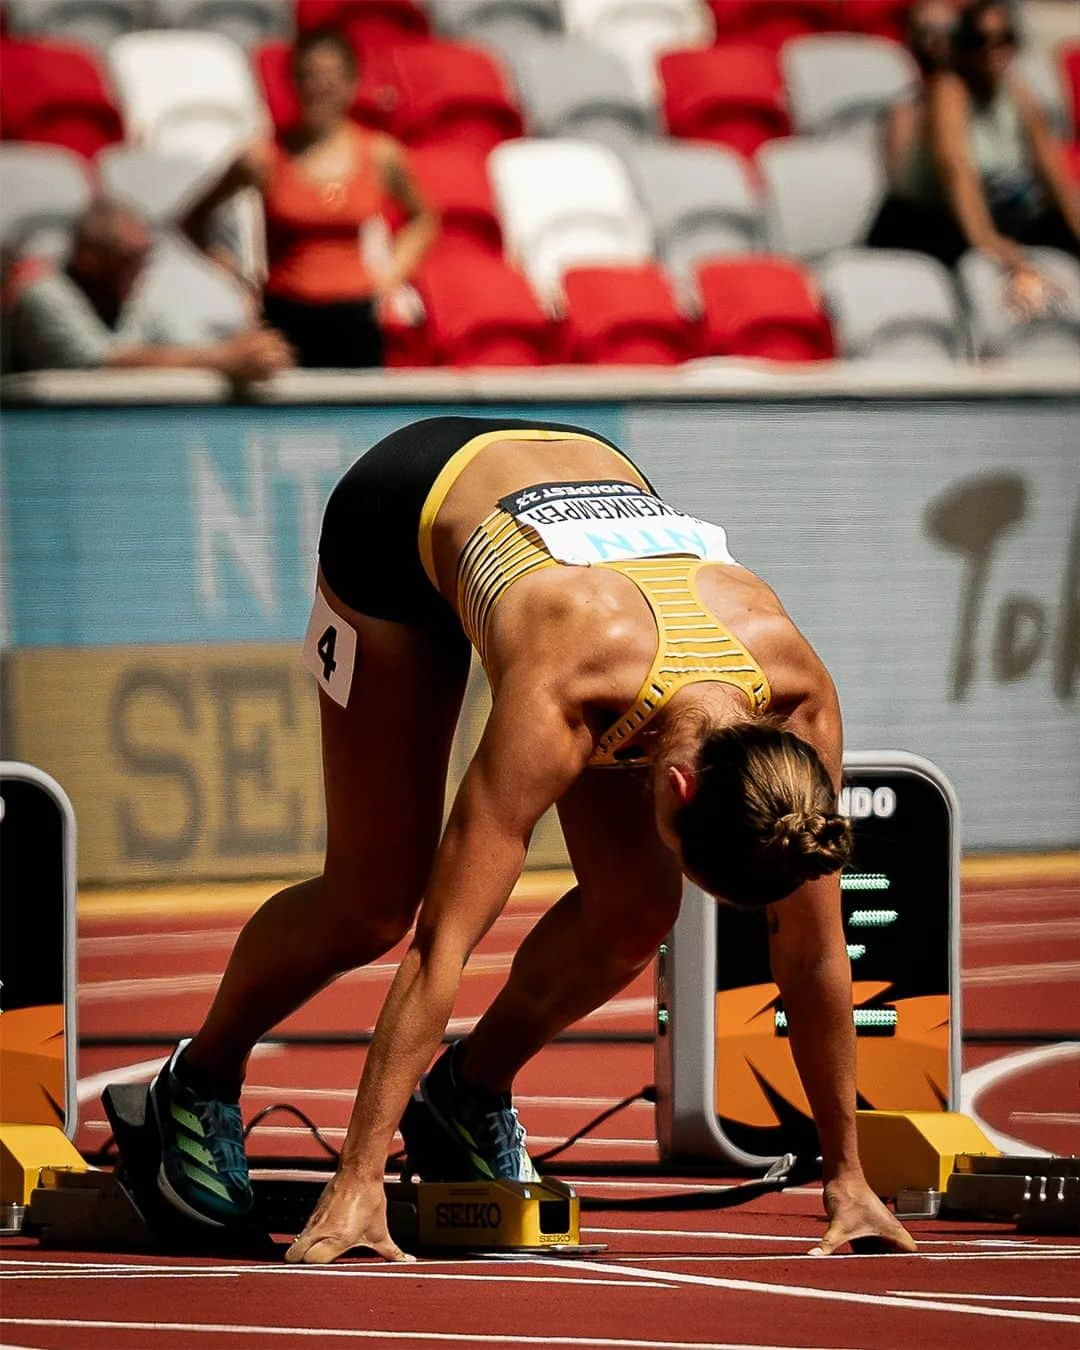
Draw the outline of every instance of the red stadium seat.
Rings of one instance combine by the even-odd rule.
[[[521,273],[498,259],[471,249],[440,249],[424,260],[413,280],[427,310],[427,326],[432,356],[437,364],[461,367],[480,366],[537,366],[550,362],[556,355],[558,337]]]
[[[727,259],[703,264],[697,271],[703,307],[703,354],[713,356],[744,356],[786,361],[813,361],[833,358],[834,348],[832,330],[808,275],[798,264],[784,259],[756,257]]]
[[[412,146],[453,141],[487,152],[501,141],[522,134],[522,122],[509,82],[497,61],[481,48],[440,41],[400,44],[391,53],[399,102],[391,127],[397,136]]]
[[[1060,57],[1071,117],[1074,142],[1080,145],[1080,43],[1068,45],[1061,49]]]
[[[59,145],[90,159],[105,146],[123,139],[123,128],[119,113],[92,55],[77,47],[61,43],[4,39],[0,52],[3,76],[0,86],[0,120],[3,138]]]
[[[448,144],[414,148],[409,155],[409,161],[423,196],[441,215],[440,246],[469,244],[495,256],[502,254],[502,233],[487,172],[485,156],[469,145]]]
[[[834,7],[835,12],[831,27],[843,31],[852,31],[887,37],[903,41],[906,31],[907,14],[914,0],[838,0]]]
[[[321,28],[341,28],[375,42],[395,42],[404,38],[425,36],[429,28],[423,8],[412,0],[365,0],[359,4],[354,0],[296,0],[296,26],[299,33]]]
[[[677,364],[693,354],[693,329],[678,311],[669,281],[658,264],[650,263],[636,266],[572,268],[564,274],[563,285],[566,301],[565,335],[570,359],[588,363],[634,364]]]
[[[767,48],[753,44],[729,43],[711,48],[691,49],[666,53],[658,62],[668,129],[675,136],[713,141],[731,147],[749,159],[767,139],[789,134],[790,129],[782,78],[776,54]]]
[[[721,42],[733,37],[778,49],[790,37],[822,31],[832,26],[833,11],[838,7],[837,0],[707,0],[716,20],[717,39]]]

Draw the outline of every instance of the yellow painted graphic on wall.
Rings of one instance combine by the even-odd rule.
[[[761,984],[720,991],[716,997],[716,1112],[725,1122],[766,1130],[781,1125],[776,1102],[809,1117],[809,1105],[797,1072],[786,1034],[782,1034],[783,1014],[778,1012],[779,994],[776,984]],[[888,1036],[860,1035],[856,1041],[858,1094],[871,1109],[940,1110],[948,1095],[949,1065],[949,998],[946,993],[888,1001],[888,1009],[896,1014]],[[888,982],[856,981],[852,987],[856,1016],[867,1004],[879,1008],[890,987]]]
[[[65,1093],[65,1033],[63,1004],[13,1009],[0,1013],[0,1120],[9,1123],[63,1125]]]
[[[299,643],[17,649],[6,654],[7,705],[6,753],[37,764],[65,784],[80,823],[80,882],[303,875],[321,870],[325,833],[322,795],[318,708],[314,682],[301,665]],[[477,743],[490,702],[482,672],[474,666],[452,758],[448,801]],[[565,866],[565,849],[553,814],[535,831],[530,866]]]

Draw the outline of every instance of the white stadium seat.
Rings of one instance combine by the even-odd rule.
[[[1080,358],[1080,264],[1063,252],[1047,248],[1030,248],[1027,253],[1034,267],[1045,275],[1057,292],[1047,312],[1027,320],[1006,304],[1008,277],[1000,265],[974,250],[965,254],[957,265],[957,274],[977,355],[984,357],[1007,357],[1016,360],[1077,363]]]
[[[562,0],[567,32],[606,48],[622,58],[630,70],[638,91],[643,97],[654,98],[657,85],[655,66],[657,57],[667,50],[709,43],[714,36],[715,26],[710,12],[700,0]]]
[[[920,76],[911,55],[899,44],[887,38],[853,34],[826,34],[795,37],[784,45],[780,54],[789,100],[793,130],[806,135],[873,134],[888,107],[916,87]]]
[[[561,26],[558,0],[427,0],[427,8],[434,25],[438,30],[454,36],[483,43],[531,35],[557,32]]]
[[[909,362],[960,360],[966,353],[966,340],[950,272],[936,259],[917,252],[854,248],[835,251],[817,268],[817,278],[837,336],[840,355],[850,358]]]
[[[145,0],[6,0],[6,9],[12,32],[19,36],[38,36],[105,49],[118,37],[138,27],[145,15]]]
[[[651,230],[635,198],[627,171],[615,153],[605,146],[581,141],[520,139],[499,144],[489,156],[489,171],[509,250],[518,259],[535,286],[550,302],[558,298],[563,270],[572,265],[636,262],[652,257]]]
[[[809,137],[794,137],[767,142],[758,152],[757,161],[764,185],[766,233],[769,245],[774,251],[813,260],[834,249],[862,243],[873,220],[884,192],[884,171],[876,148],[856,138],[817,139]]]
[[[642,99],[631,82],[626,66],[616,55],[579,40],[521,35],[515,42],[496,45],[515,82],[532,131],[539,135],[598,140],[617,146],[656,131],[656,108]]]
[[[0,144],[0,241],[5,249],[57,260],[68,251],[71,225],[91,203],[91,190],[84,159],[61,147],[8,143]]]
[[[158,24],[194,29],[205,29],[226,37],[247,49],[289,35],[293,5],[287,0],[153,0],[153,17]]]
[[[244,53],[235,42],[218,34],[174,29],[144,31],[125,35],[110,46],[108,57],[116,92],[122,107],[129,140],[145,147],[171,153],[189,153],[204,163],[223,162],[265,128],[265,112]]]
[[[658,250],[664,265],[685,285],[692,279],[696,265],[705,258],[752,251],[761,243],[761,210],[746,162],[738,153],[724,147],[668,140],[660,140],[629,145],[622,153],[653,226]]]
[[[154,311],[186,314],[196,317],[200,326],[209,329],[214,337],[223,338],[249,326],[248,300],[244,288],[221,268],[195,249],[187,240],[172,231],[167,231],[158,239],[142,287]]]
[[[125,145],[115,145],[102,150],[97,162],[100,184],[105,195],[134,207],[151,223],[156,225],[173,221],[207,178],[206,168],[190,155],[167,154]]]

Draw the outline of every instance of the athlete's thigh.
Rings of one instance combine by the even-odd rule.
[[[677,916],[682,889],[682,876],[676,861],[656,832],[651,788],[646,770],[602,770],[587,770],[558,804],[560,820],[590,926],[596,926],[620,949],[659,941]]]
[[[361,615],[339,601],[323,581],[322,590],[328,604],[356,634],[347,704],[343,708],[320,687],[322,750],[327,823],[327,846],[324,876],[331,892],[346,899],[353,892],[365,911],[378,910],[390,917],[404,906],[414,908],[423,891],[441,831],[449,754],[468,673],[469,647],[428,630]]]

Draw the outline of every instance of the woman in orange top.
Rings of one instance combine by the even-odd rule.
[[[348,41],[336,30],[317,30],[299,38],[293,53],[293,75],[301,107],[300,121],[276,143],[252,145],[194,204],[183,224],[191,239],[226,266],[235,267],[233,258],[208,243],[210,214],[238,191],[253,186],[261,191],[265,208],[268,266],[263,303],[266,319],[292,342],[300,365],[310,367],[361,367],[382,365],[382,342],[377,320],[377,307],[410,275],[438,232],[437,218],[423,202],[407,167],[402,147],[390,137],[361,128],[348,115],[357,91],[357,59]],[[391,261],[383,274],[371,275],[361,252],[360,233],[367,222],[379,214],[390,198],[405,212],[406,223],[396,236]]]

